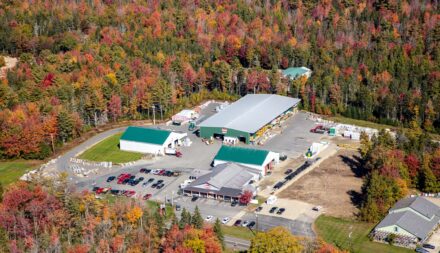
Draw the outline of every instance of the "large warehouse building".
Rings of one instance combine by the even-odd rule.
[[[294,111],[301,99],[287,97],[278,95],[264,94],[250,94],[231,104],[223,110],[204,121],[199,125],[200,129],[200,136],[203,138],[218,137],[222,138],[227,137],[234,137],[248,144],[256,138],[260,133],[264,132],[265,127],[271,124],[278,118],[283,117],[286,113]]]
[[[180,133],[166,130],[149,128],[129,126],[126,130],[120,139],[120,149],[125,151],[129,151],[143,153],[148,153],[158,155],[164,155],[166,148],[174,148],[179,145],[181,145],[183,139],[187,137],[187,133]]]

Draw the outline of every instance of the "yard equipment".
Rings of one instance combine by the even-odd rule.
[[[189,122],[188,131],[192,131],[195,130],[196,126],[195,122],[193,121],[191,121]]]
[[[182,155],[183,154],[179,151],[175,149],[170,148],[166,148],[165,150],[165,154],[168,155],[173,155],[180,158]]]

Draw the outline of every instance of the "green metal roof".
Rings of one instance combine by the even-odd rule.
[[[129,126],[126,130],[120,139],[122,140],[138,142],[155,144],[160,145],[164,144],[164,143],[168,137],[171,133],[170,131],[158,129],[139,127]]]
[[[297,78],[303,75],[309,71],[307,68],[303,67],[291,67],[281,71],[284,76],[290,76],[292,78]]]
[[[227,161],[246,164],[259,165],[263,164],[269,152],[270,151],[264,150],[252,149],[248,148],[236,147],[226,146],[222,146],[218,152],[214,159],[217,160]]]

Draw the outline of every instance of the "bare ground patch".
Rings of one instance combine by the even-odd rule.
[[[335,155],[326,159],[317,168],[305,175],[296,182],[277,195],[281,198],[285,198],[296,199],[316,205],[324,206],[326,214],[339,217],[352,217],[359,211],[357,206],[360,197],[362,182],[362,171],[359,167],[358,161],[359,157],[359,153],[354,150],[341,149]]]

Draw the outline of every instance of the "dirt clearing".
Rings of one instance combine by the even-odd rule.
[[[314,205],[319,205],[324,207],[324,211],[328,215],[340,217],[352,217],[359,211],[356,205],[359,201],[362,183],[362,173],[358,163],[359,153],[354,150],[341,149],[333,156],[326,159],[317,168],[305,175],[296,182],[277,195],[281,198],[285,198],[301,200]]]

